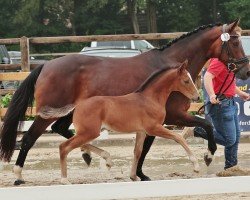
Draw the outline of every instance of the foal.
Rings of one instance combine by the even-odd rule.
[[[136,92],[121,96],[97,96],[78,102],[73,115],[73,121],[76,131],[76,135],[64,142],[60,146],[61,182],[64,184],[69,184],[67,177],[67,167],[66,158],[69,152],[76,148],[88,143],[96,138],[100,135],[100,130],[102,125],[111,130],[128,133],[129,132],[136,132],[135,157],[133,164],[133,166],[136,166],[143,146],[143,142],[145,137],[145,133],[152,135],[174,140],[182,145],[194,166],[194,171],[199,172],[199,165],[197,160],[189,148],[184,138],[178,134],[172,132],[162,126],[166,114],[165,107],[168,96],[173,91],[179,91],[189,98],[196,100],[200,97],[197,89],[194,84],[190,75],[186,69],[187,65],[187,60],[180,67],[169,69],[163,69],[155,73],[144,82]],[[136,168],[132,167],[131,179],[136,179]],[[83,118],[82,116],[88,116]]]

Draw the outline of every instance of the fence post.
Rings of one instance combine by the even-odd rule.
[[[26,37],[24,36],[20,38],[20,43],[21,59],[21,65],[22,71],[28,72],[29,70],[30,72],[30,68],[29,53],[29,39]]]

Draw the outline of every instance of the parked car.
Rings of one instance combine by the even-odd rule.
[[[0,64],[11,64],[12,62],[9,54],[5,45],[0,45]],[[17,88],[17,87],[19,83],[18,81],[0,81],[0,88],[3,89],[12,89]],[[4,70],[0,70],[2,72],[6,71]]]
[[[145,51],[154,48],[154,46],[147,41],[145,40],[131,40],[127,41],[95,41],[91,42],[91,46],[89,47],[116,47],[132,49],[137,49],[143,51]]]
[[[10,64],[11,62],[10,57],[8,53],[7,49],[5,45],[0,45],[0,64]]]
[[[250,36],[241,36],[242,45],[246,55],[250,58]]]
[[[141,54],[142,52],[140,50],[134,49],[121,48],[109,47],[84,47],[80,53],[81,54],[92,56],[112,57],[130,57]]]
[[[11,63],[16,64],[21,63],[21,52],[19,51],[8,51],[11,61]],[[33,61],[35,58],[31,56],[30,57],[30,63],[33,63]]]

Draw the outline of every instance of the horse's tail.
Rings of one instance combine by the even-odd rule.
[[[21,128],[22,124],[18,122],[24,120],[25,114],[28,106],[32,106],[33,100],[34,100],[34,96],[35,84],[41,71],[43,67],[43,65],[39,65],[41,66],[36,67],[22,83],[19,88],[18,88],[14,94],[12,99],[8,107],[8,109],[4,117],[4,120],[3,124],[1,128],[0,139],[1,139],[0,144],[0,160],[8,161],[9,162],[13,154],[15,147],[18,126],[18,124]]]

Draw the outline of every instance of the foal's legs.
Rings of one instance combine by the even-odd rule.
[[[145,139],[146,135],[144,132],[138,132],[136,135],[136,140],[134,150],[134,159],[132,165],[130,176],[130,179],[134,181],[138,180],[137,179],[136,171],[138,163],[139,158],[140,158],[143,146],[143,143]]]
[[[98,155],[104,159],[106,160],[106,165],[109,169],[110,168],[113,166],[113,163],[111,159],[110,153],[108,153],[108,152],[104,150],[94,146],[90,144],[86,144],[81,146],[81,150],[89,153],[89,155],[91,151],[92,152]]]
[[[22,143],[20,151],[15,165],[13,169],[13,171],[16,177],[16,182],[15,180],[14,185],[19,185],[25,183],[23,178],[22,175],[22,169],[24,165],[25,160],[29,150],[33,146],[35,142],[42,134],[45,130],[54,120],[55,119],[44,119],[39,116],[37,116],[34,122],[27,133],[23,136],[22,141]]]
[[[73,112],[66,116],[62,117],[55,122],[52,126],[52,131],[57,133],[68,139],[74,136],[74,133],[70,130],[69,129],[70,125],[72,124]],[[88,165],[90,165],[92,158],[91,156],[91,152],[87,150],[84,150],[84,148],[81,148],[81,151],[83,151],[82,156],[84,160],[87,164]]]
[[[98,133],[93,133],[95,134],[90,134],[86,135],[86,134],[83,135],[79,134],[79,135],[77,134],[61,144],[59,147],[60,155],[61,174],[61,183],[64,184],[70,184],[70,183],[67,178],[67,161],[66,161],[68,153],[72,151],[74,149],[81,146],[82,145],[89,142],[97,137],[98,137]]]
[[[190,127],[199,126],[203,128],[206,132],[208,136],[208,149],[209,149],[208,153],[204,155],[204,159],[207,166],[212,162],[212,156],[210,156],[210,151],[213,156],[217,148],[213,135],[213,128],[210,122],[209,121],[202,118],[191,115],[183,111],[184,112],[171,112],[169,111],[168,113],[174,113],[178,114],[176,116],[172,116],[163,123],[168,124],[173,124],[177,125]],[[137,176],[141,178],[142,181],[146,180],[150,180],[151,179],[142,172],[142,166],[146,156],[155,138],[155,136],[147,136],[145,139],[143,147],[142,154],[139,160],[137,170]],[[178,119],[178,123],[175,122],[177,121],[172,121],[169,119]]]
[[[180,135],[169,130],[165,128],[161,125],[157,125],[157,126],[149,130],[146,130],[151,134],[168,139],[170,139],[174,140],[182,146],[186,151],[188,155],[190,160],[193,164],[194,166],[194,170],[195,172],[199,172],[199,166],[197,158],[194,155],[188,146],[188,145],[185,139]]]

